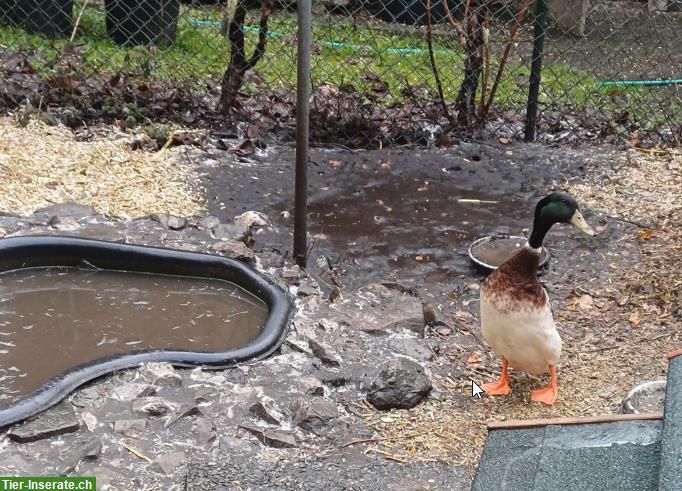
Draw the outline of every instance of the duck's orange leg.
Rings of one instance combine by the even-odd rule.
[[[507,373],[508,365],[508,361],[504,358],[502,358],[502,363],[501,376],[500,380],[491,383],[483,384],[481,387],[487,395],[508,395],[510,392],[508,372]]]
[[[548,387],[532,391],[531,401],[540,402],[547,405],[553,405],[556,400],[558,391],[558,384],[556,366],[554,365],[549,365],[550,373],[550,384]]]

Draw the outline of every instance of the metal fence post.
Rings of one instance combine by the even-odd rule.
[[[535,130],[537,122],[537,116],[539,92],[541,80],[542,59],[544,50],[545,22],[547,12],[549,8],[548,0],[537,0],[535,12],[534,31],[534,39],[529,87],[524,140],[531,143],[535,138]]]
[[[309,137],[309,118],[311,83],[311,64],[310,60],[312,39],[311,14],[311,0],[298,0],[297,5],[298,22],[297,69],[296,124],[296,151],[295,184],[294,235],[294,256],[297,264],[302,267],[306,267],[307,251],[307,184]]]

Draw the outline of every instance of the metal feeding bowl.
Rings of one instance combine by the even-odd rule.
[[[496,269],[507,260],[513,256],[522,245],[526,243],[527,238],[520,236],[514,236],[503,234],[494,234],[496,235],[487,236],[480,238],[472,242],[468,250],[468,254],[471,261],[477,266],[485,270],[492,271]],[[546,265],[549,259],[549,253],[543,246],[540,261],[540,267]]]

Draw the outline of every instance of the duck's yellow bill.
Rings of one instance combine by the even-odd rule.
[[[594,236],[595,232],[589,225],[585,220],[580,211],[576,209],[570,221],[570,223],[590,236]]]

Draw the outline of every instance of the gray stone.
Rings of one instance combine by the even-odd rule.
[[[409,409],[417,405],[432,389],[432,385],[429,379],[425,374],[423,368],[418,364],[405,358],[399,358],[387,362],[373,381],[367,395],[367,400],[378,409]]]
[[[342,360],[340,356],[337,354],[330,348],[324,344],[312,338],[308,338],[308,344],[313,354],[324,363],[333,366],[339,366]]]
[[[287,283],[291,284],[295,284],[299,282],[300,278],[300,268],[297,264],[292,266],[283,268],[282,277]]]
[[[118,420],[114,421],[113,426],[113,433],[120,433],[125,435],[125,436],[138,438],[143,433],[146,427],[147,423],[146,419],[126,419],[124,420]]]
[[[95,209],[91,206],[79,204],[74,202],[66,202],[45,207],[38,210],[33,214],[37,216],[58,217],[63,217],[82,218],[92,216],[96,214]]]
[[[234,240],[241,241],[248,245],[252,240],[252,235],[250,227],[239,226],[231,224],[218,224],[213,230],[213,234],[215,239],[223,241]]]
[[[207,417],[199,417],[196,422],[196,431],[198,443],[206,445],[216,439],[217,435],[216,427],[211,419]]]
[[[583,36],[585,32],[585,23],[589,4],[589,0],[550,0],[549,15],[558,25],[563,31],[578,36]]]
[[[163,213],[151,214],[151,219],[164,226],[172,230],[179,230],[184,229],[187,225],[187,219]]]
[[[165,399],[158,397],[143,397],[134,401],[132,407],[133,412],[140,414],[146,414],[152,416],[160,416],[165,414],[174,409],[174,405]]]
[[[38,415],[38,416],[16,426],[11,429],[8,435],[12,440],[21,443],[26,443],[74,432],[79,430],[80,425],[72,406],[68,401],[64,401]]]
[[[421,301],[417,298],[380,284],[372,284],[357,291],[350,297],[346,299],[341,303],[337,303],[339,311],[338,321],[346,323],[353,328],[362,330],[371,333],[381,333],[391,329],[407,328],[414,331],[423,337],[425,328],[424,314]]]
[[[156,390],[152,385],[136,382],[131,382],[124,385],[115,387],[110,390],[110,398],[121,401],[132,401],[141,397],[152,396],[156,394]]]
[[[165,429],[169,427],[182,418],[199,414],[201,413],[198,406],[194,404],[187,404],[179,407],[164,425]]]
[[[244,242],[236,240],[226,240],[212,243],[210,249],[217,252],[226,257],[249,263],[253,263],[255,260],[255,254],[251,249],[246,246]]]
[[[296,446],[296,441],[294,436],[291,432],[280,430],[275,430],[257,426],[247,425],[240,425],[239,427],[254,435],[259,441],[267,446],[275,448],[292,448]]]
[[[422,361],[428,361],[432,359],[433,353],[427,344],[423,341],[419,339],[409,338],[393,338],[389,340],[388,347],[395,353],[401,354]]]
[[[182,384],[182,378],[171,364],[166,362],[155,362],[144,365],[140,371],[141,375],[152,382],[155,386],[178,387]]]
[[[212,215],[209,215],[200,219],[198,226],[202,229],[211,231],[220,224],[220,220],[216,217]]]
[[[279,425],[284,418],[284,416],[275,403],[273,399],[267,396],[263,396],[256,402],[249,407],[249,411],[261,419],[268,423]]]
[[[317,433],[329,422],[339,416],[338,410],[336,406],[333,402],[320,398],[316,398],[310,401],[300,399],[297,404],[295,415],[296,424],[303,429]]]
[[[238,226],[251,228],[258,227],[264,227],[269,226],[269,222],[268,218],[264,213],[256,211],[248,211],[236,216],[235,216],[233,220],[234,224]]]
[[[302,296],[314,296],[321,295],[321,291],[319,285],[317,281],[311,278],[305,278],[300,281],[298,290],[298,294]]]
[[[74,393],[71,398],[71,402],[74,406],[96,408],[101,406],[105,398],[102,393],[103,391],[96,387],[86,387],[88,388],[81,389]]]
[[[158,456],[151,464],[150,467],[154,472],[165,474],[171,474],[177,467],[186,462],[186,456],[184,452],[180,451],[172,451]]]
[[[48,222],[50,226],[57,230],[64,231],[73,231],[79,229],[80,225],[77,219],[73,217],[54,216],[50,218],[49,222]]]
[[[314,377],[310,376],[308,377],[303,377],[297,378],[294,382],[303,392],[309,395],[320,396],[324,396],[324,387],[321,381]]]
[[[102,442],[98,437],[90,436],[77,438],[71,445],[70,444],[68,453],[64,460],[67,464],[65,468],[63,468],[60,474],[62,475],[66,475],[76,468],[81,461],[87,459],[93,460],[100,457],[102,449]]]
[[[221,436],[219,444],[221,450],[228,450],[237,454],[250,454],[256,452],[256,447],[248,441],[243,439],[231,437],[232,436]]]

